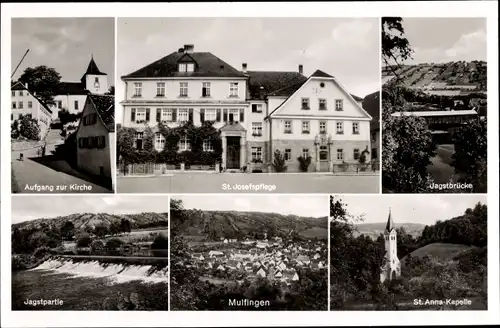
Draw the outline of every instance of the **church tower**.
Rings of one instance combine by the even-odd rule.
[[[92,55],[91,59],[86,72],[81,79],[81,83],[82,83],[86,90],[93,94],[105,94],[108,90],[108,85],[107,74],[100,71],[97,66]]]
[[[399,260],[397,256],[397,234],[392,217],[391,210],[389,210],[389,214],[388,219],[384,233],[385,249],[385,253],[384,262],[381,268],[380,280],[383,282],[387,279],[391,280],[401,275],[401,265]]]

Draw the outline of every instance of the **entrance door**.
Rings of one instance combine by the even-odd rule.
[[[328,146],[320,146],[319,149],[320,170],[320,172],[328,172],[329,168],[329,160],[330,156],[329,153]]]
[[[226,168],[229,169],[240,169],[240,137],[226,137],[227,139],[226,161]]]

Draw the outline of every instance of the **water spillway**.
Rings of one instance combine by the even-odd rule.
[[[108,278],[111,283],[123,283],[131,281],[140,281],[146,283],[155,283],[168,282],[168,266],[162,267],[147,265],[138,265],[130,263],[108,263],[98,260],[77,260],[69,258],[53,258],[45,261],[31,270],[34,271],[45,271],[49,274],[69,274],[69,278],[83,277],[96,278]]]

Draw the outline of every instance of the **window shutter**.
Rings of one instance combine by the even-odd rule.
[[[239,120],[240,122],[244,122],[244,109],[240,109],[240,120]]]
[[[96,124],[97,122],[97,117],[98,117],[97,113],[95,114],[94,115],[94,120],[93,124]]]
[[[191,122],[192,124],[193,120],[193,108],[190,108],[189,110],[189,114],[188,118],[189,122]]]
[[[203,123],[204,123],[205,119],[205,110],[206,109],[202,108],[200,110],[200,122]]]
[[[228,110],[229,109],[225,108],[223,110],[223,122],[227,122],[228,120]]]
[[[133,123],[136,119],[135,120],[136,114],[136,110],[135,108],[131,108],[131,120]]]
[[[146,108],[146,122],[149,122],[150,120],[150,109],[148,108]]]
[[[176,122],[177,121],[176,116],[177,118],[177,109],[173,108],[172,111],[172,122]]]
[[[106,140],[105,136],[101,136],[102,140],[101,138],[101,148],[105,148],[106,146]]]
[[[216,120],[217,122],[221,122],[221,110],[222,109],[218,108],[216,110]]]
[[[160,122],[161,120],[161,108],[157,108],[156,119],[157,122]]]

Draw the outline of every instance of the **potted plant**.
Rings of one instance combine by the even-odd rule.
[[[274,169],[274,171],[279,173],[286,172],[287,168],[285,157],[283,153],[281,153],[279,149],[277,149],[274,154],[274,160],[272,164],[272,166]]]

